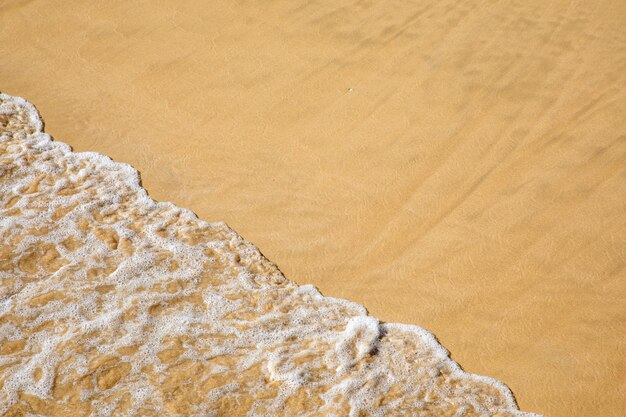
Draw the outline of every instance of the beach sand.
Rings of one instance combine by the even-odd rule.
[[[0,6],[0,91],[28,98],[44,116],[48,133],[81,151],[97,151],[137,168],[151,197],[191,209],[206,221],[223,221],[258,247],[291,281],[318,286],[323,294],[358,302],[383,321],[417,324],[433,332],[465,370],[501,380],[513,390],[521,409],[553,416],[620,416],[626,407],[625,308],[626,89],[626,5],[622,2],[504,2],[497,5],[477,2],[273,2],[265,4],[191,1],[130,3],[102,6],[72,1],[55,2],[15,1]]]

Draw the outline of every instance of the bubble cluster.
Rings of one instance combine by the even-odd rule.
[[[153,201],[141,186],[136,170],[97,153],[75,153],[46,134],[36,108],[21,98],[0,94],[0,415],[92,416],[267,416],[531,416],[518,410],[510,391],[497,381],[463,372],[429,333],[416,326],[382,323],[367,314],[362,305],[323,296],[312,286],[298,286],[290,281],[252,245],[222,223],[208,223],[171,204]]]

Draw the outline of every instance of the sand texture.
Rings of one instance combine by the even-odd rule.
[[[621,417],[626,406],[626,272],[626,211],[626,4],[622,1],[524,1],[486,2],[452,1],[328,2],[294,1],[246,2],[160,1],[140,2],[18,1],[0,1],[0,91],[25,97],[36,105],[46,119],[46,130],[78,151],[96,151],[137,168],[151,197],[191,209],[206,221],[223,221],[253,243],[295,283],[316,285],[325,295],[357,301],[382,321],[417,324],[433,332],[465,370],[504,381],[513,391],[521,408],[555,417],[592,416]]]

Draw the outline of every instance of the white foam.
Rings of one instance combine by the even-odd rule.
[[[1,129],[0,175],[0,235],[4,246],[12,245],[11,271],[1,271],[0,343],[28,338],[28,345],[18,353],[0,355],[0,378],[5,381],[0,392],[0,415],[19,403],[19,393],[25,392],[50,400],[53,396],[52,384],[72,383],[72,379],[92,375],[93,382],[109,368],[90,369],[91,362],[104,355],[117,357],[116,361],[131,364],[130,371],[111,386],[94,384],[78,393],[81,401],[98,416],[112,416],[120,406],[120,394],[130,393],[132,400],[126,414],[135,415],[141,406],[163,412],[172,394],[163,391],[169,379],[182,377],[172,370],[190,361],[202,370],[189,390],[200,390],[202,381],[225,374],[228,381],[202,392],[201,401],[192,407],[196,415],[216,415],[219,400],[254,396],[247,415],[264,415],[287,411],[288,403],[302,391],[319,400],[315,409],[302,409],[296,414],[359,415],[364,411],[373,415],[475,415],[531,416],[518,411],[511,392],[499,381],[464,373],[432,335],[418,326],[380,323],[356,303],[323,296],[312,285],[298,286],[286,280],[255,248],[222,223],[208,223],[198,219],[192,212],[149,199],[134,168],[95,153],[73,153],[67,145],[50,140],[33,105],[20,98],[0,94],[0,112],[11,124]],[[182,352],[173,360],[158,356],[178,343]],[[53,256],[55,249],[64,264],[40,264],[42,259]],[[256,398],[272,384],[277,384],[274,397]],[[36,268],[19,264],[30,253],[36,258]],[[47,302],[36,302],[54,290],[61,295]],[[79,248],[64,245],[69,238],[81,243]],[[72,209],[59,219],[54,216],[61,208]],[[17,326],[8,322],[9,316],[21,320]],[[33,376],[37,368],[43,374],[37,382]],[[136,351],[116,353],[135,345]],[[41,177],[38,189],[32,184]],[[74,187],[75,194],[64,193]]]

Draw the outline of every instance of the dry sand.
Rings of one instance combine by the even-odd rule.
[[[285,2],[232,4],[224,2],[119,2],[115,7],[77,2],[0,2],[0,90],[32,100],[46,118],[47,131],[80,151],[95,150],[137,167],[151,196],[189,208],[206,220],[223,220],[256,245],[293,281],[316,284],[324,294],[356,300],[382,320],[418,324],[432,331],[466,370],[500,379],[513,389],[521,408],[553,416],[620,416],[626,406],[625,305],[626,90],[625,2],[505,2],[498,4],[463,2]]]

